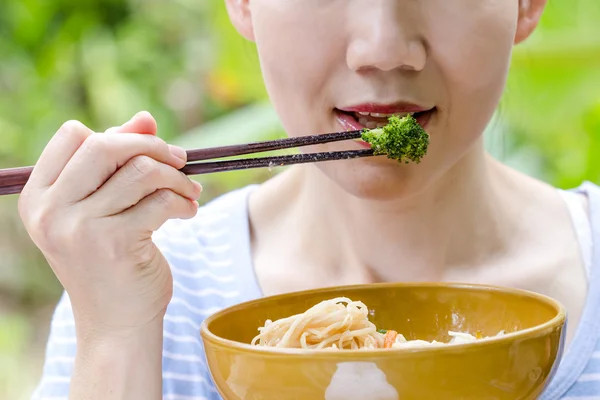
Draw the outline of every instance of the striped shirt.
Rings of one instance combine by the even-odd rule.
[[[252,265],[247,208],[247,197],[255,186],[250,186],[227,194],[200,208],[197,216],[191,220],[171,220],[154,234],[154,240],[169,262],[174,277],[174,293],[164,319],[163,370],[163,400],[214,400],[221,399],[215,388],[206,364],[199,328],[205,317],[219,309],[262,296]],[[582,244],[588,238],[590,243],[582,247],[584,259],[589,259],[589,292],[586,306],[575,337],[541,399],[548,400],[562,399],[583,400],[600,399],[600,246],[591,245],[600,242],[600,188],[587,183],[576,190],[587,194],[590,200],[591,218],[576,218],[577,212],[570,206]],[[75,330],[72,312],[68,297],[63,295],[53,316],[42,378],[31,399],[38,400],[67,400],[76,347]]]

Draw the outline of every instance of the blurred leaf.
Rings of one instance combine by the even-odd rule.
[[[210,122],[185,134],[176,140],[176,144],[185,148],[190,148],[209,147],[256,141],[268,140],[284,136],[284,134],[277,114],[269,103],[257,103],[234,111],[223,117]]]

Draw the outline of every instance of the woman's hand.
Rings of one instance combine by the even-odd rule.
[[[32,239],[41,250],[70,297],[76,325],[78,341],[91,341],[130,335],[163,316],[172,294],[172,277],[166,260],[152,242],[151,234],[171,218],[191,218],[196,214],[201,187],[178,170],[186,164],[186,154],[183,149],[171,146],[155,136],[157,124],[148,113],[140,113],[123,126],[96,134],[79,122],[68,122],[61,127],[44,150],[19,200],[20,215]]]
[[[162,370],[163,316],[172,295],[172,276],[166,260],[153,243],[150,235],[170,218],[190,218],[196,215],[201,187],[177,170],[187,163],[184,149],[170,146],[155,136],[157,122],[147,113],[140,113],[122,127],[114,128],[104,133],[94,133],[81,123],[69,122],[63,125],[44,150],[19,200],[19,212],[32,239],[41,250],[69,296],[73,311],[77,338],[77,351],[70,386],[70,399],[125,400],[159,400],[162,396]]]

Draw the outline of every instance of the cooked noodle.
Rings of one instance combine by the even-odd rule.
[[[361,302],[342,297],[334,299],[323,301],[303,313],[286,318],[280,319],[274,322],[268,320],[263,327],[259,328],[259,334],[253,339],[252,344],[280,348],[322,349],[330,348],[347,349],[380,348],[383,344],[383,335],[377,332],[376,326],[368,320],[368,308]]]
[[[341,350],[417,347],[467,343],[483,339],[467,333],[455,332],[447,332],[452,339],[447,343],[434,341],[430,342],[421,340],[406,340],[404,336],[393,331],[386,331],[391,334],[391,341],[386,342],[390,337],[378,331],[376,326],[368,320],[369,311],[366,305],[359,301],[353,301],[344,297],[323,301],[303,313],[273,321],[267,320],[264,327],[257,328],[260,332],[252,341],[252,345],[282,348]],[[501,332],[496,336],[501,336],[505,332]]]

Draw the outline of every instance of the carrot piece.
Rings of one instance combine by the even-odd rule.
[[[384,338],[384,348],[392,348],[393,343],[394,344],[398,334],[397,332],[392,330],[388,330],[385,335]]]

